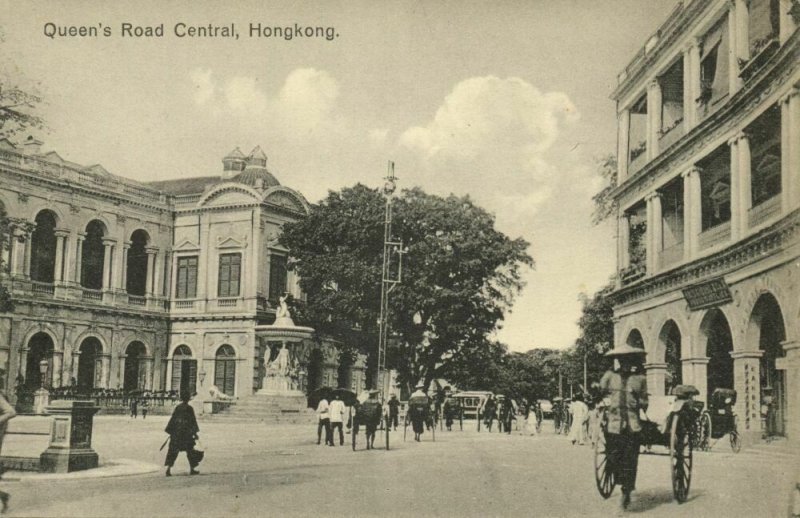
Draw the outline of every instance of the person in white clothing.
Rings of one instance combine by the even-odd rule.
[[[337,428],[339,432],[340,445],[344,445],[343,421],[345,406],[339,395],[335,395],[334,400],[329,403],[329,410],[331,434],[331,443],[334,443],[334,434]]]
[[[318,431],[317,429],[318,439],[317,444],[321,444],[321,436],[323,428],[325,431],[325,444],[333,447],[333,443],[330,423],[329,404],[326,398],[321,398],[316,410],[318,417]]]
[[[588,406],[584,403],[582,394],[576,394],[573,401],[570,405],[569,411],[572,416],[572,425],[570,431],[570,438],[573,445],[577,442],[582,446],[585,442],[585,424],[589,418],[589,411]]]

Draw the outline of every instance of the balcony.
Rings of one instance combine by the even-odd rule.
[[[777,195],[770,198],[756,206],[748,210],[748,225],[750,229],[758,226],[778,215],[781,213],[781,196]]]
[[[31,281],[31,291],[34,295],[48,297],[53,297],[55,292],[55,286],[51,283],[46,283],[34,281]]]
[[[128,294],[128,299],[127,304],[134,306],[146,306],[147,302],[147,298],[143,296],[140,296]]]
[[[632,175],[642,169],[647,163],[647,152],[646,145],[643,141],[634,149],[630,150],[630,159],[628,169],[628,175]]]
[[[218,298],[217,301],[217,307],[222,308],[237,308],[239,300],[238,298]]]
[[[684,123],[682,118],[675,125],[659,133],[659,150],[664,150],[668,148],[680,139],[684,134]]]
[[[81,288],[81,300],[87,301],[91,301],[100,302],[103,300],[103,290],[96,290],[85,288]]]
[[[664,249],[659,253],[659,269],[665,269],[681,262],[684,254],[684,247],[682,242],[681,242]]]
[[[195,305],[196,299],[182,299],[173,301],[172,305],[172,309],[180,311],[193,310],[195,309]]]
[[[730,221],[728,221],[708,229],[699,235],[699,243],[700,249],[705,249],[714,247],[729,242],[731,235],[731,228]]]
[[[642,278],[646,275],[646,265],[643,263],[635,263],[620,272],[620,279],[623,285],[627,285],[632,283]]]

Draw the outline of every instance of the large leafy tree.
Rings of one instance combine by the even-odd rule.
[[[32,129],[41,129],[43,125],[43,120],[36,112],[37,107],[41,104],[42,99],[35,90],[34,86],[30,84],[24,84],[23,75],[15,64],[4,59],[0,61],[0,138],[12,138],[19,133]],[[2,27],[0,27],[0,51],[3,50],[4,35]]]
[[[448,364],[484,352],[488,345],[487,336],[496,330],[523,284],[521,270],[534,264],[527,252],[528,243],[521,239],[512,239],[495,229],[493,216],[473,203],[468,197],[438,197],[416,188],[404,191],[394,200],[394,219],[393,238],[403,242],[403,280],[391,293],[389,321],[393,346],[390,357],[403,382],[429,381],[446,373]],[[360,184],[328,195],[305,219],[285,225],[281,242],[291,250],[294,260],[291,266],[299,272],[302,289],[308,294],[308,304],[300,312],[307,321],[323,332],[351,340],[356,333],[363,349],[376,352],[380,301],[383,241],[384,197],[376,190]]]

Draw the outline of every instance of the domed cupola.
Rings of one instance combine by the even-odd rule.
[[[223,179],[228,179],[234,176],[244,170],[246,163],[246,158],[242,151],[237,147],[226,156],[223,160],[224,167],[222,175]]]
[[[243,171],[232,178],[231,181],[248,185],[260,189],[265,189],[280,185],[279,181],[266,169],[267,156],[258,145],[245,160],[246,164]]]

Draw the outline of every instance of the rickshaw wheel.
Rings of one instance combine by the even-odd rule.
[[[596,483],[597,488],[600,494],[604,499],[608,499],[613,492],[616,483],[613,471],[610,468],[606,448],[605,434],[602,431],[598,440],[595,445],[594,456],[594,467]]]
[[[706,411],[700,415],[697,424],[696,435],[695,440],[692,446],[696,449],[706,451],[710,450],[710,445],[711,429],[712,425],[710,416]]]
[[[688,495],[691,481],[692,459],[692,446],[687,429],[685,421],[686,417],[680,413],[673,414],[670,439],[671,474],[674,498],[680,503],[686,502]]]
[[[729,433],[729,437],[731,448],[734,453],[739,453],[741,449],[741,438],[738,432],[738,419],[735,415],[734,418],[733,427]]]

